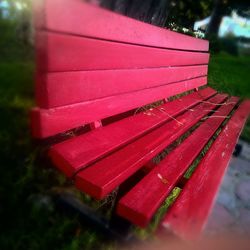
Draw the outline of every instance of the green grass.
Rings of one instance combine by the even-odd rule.
[[[0,164],[1,168],[0,183],[0,218],[2,231],[0,235],[0,249],[90,249],[97,248],[110,249],[115,248],[115,243],[104,243],[102,236],[82,226],[78,222],[78,217],[70,218],[64,215],[53,207],[53,203],[49,202],[49,196],[52,188],[68,185],[67,181],[54,169],[49,167],[48,162],[41,157],[38,148],[33,146],[30,139],[28,113],[33,104],[33,78],[34,66],[31,61],[9,60],[9,62],[0,62],[0,92],[1,96],[0,101],[1,118],[0,127],[0,139],[1,143],[0,152]],[[248,78],[248,73],[250,69],[250,58],[237,58],[224,54],[212,56],[209,72],[209,80],[210,86],[233,95],[250,98],[250,86]],[[249,126],[247,126],[248,132],[245,132],[244,137],[250,141]]]
[[[211,56],[209,67],[209,74],[208,81],[210,86],[220,91],[228,93],[231,95],[235,95],[244,98],[250,98],[250,81],[249,77],[250,67],[250,56],[242,57],[236,57],[223,53],[220,54],[212,55]]]
[[[228,54],[222,53],[220,54],[212,55],[209,66],[209,74],[208,81],[210,86],[221,92],[225,92],[231,95],[242,97],[240,98],[250,99],[250,80],[249,76],[250,68],[250,56],[240,57],[236,57]],[[246,141],[250,142],[250,121],[249,119],[241,136]]]

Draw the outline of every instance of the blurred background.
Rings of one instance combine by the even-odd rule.
[[[28,114],[30,108],[34,105],[33,76],[35,70],[33,55],[34,41],[33,37],[32,0],[0,0],[0,112],[1,116],[0,129],[0,164],[1,168],[0,181],[0,220],[1,224],[0,243],[0,249],[80,249],[94,249],[98,248],[113,249],[117,246],[115,242],[108,242],[104,244],[102,236],[83,227],[79,223],[77,217],[71,218],[56,211],[50,198],[51,187],[53,182],[53,189],[71,186],[57,171],[50,167],[47,161],[42,157],[41,148],[33,146],[30,139]],[[250,2],[242,0],[203,0],[199,1],[185,0],[91,0],[92,3],[141,21],[196,37],[209,40],[211,56],[209,70],[209,85],[220,91],[250,99]],[[243,133],[242,138],[246,142],[250,142],[250,126],[249,121]]]

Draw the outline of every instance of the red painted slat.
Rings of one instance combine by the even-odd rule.
[[[46,29],[83,36],[95,37],[97,38],[144,45],[178,49],[208,51],[208,41],[198,39],[160,28],[105,10],[87,4],[80,0],[45,0],[43,1],[34,1],[35,5],[35,12],[36,28],[41,29]]]
[[[207,64],[209,59],[209,54],[207,53],[182,51],[145,47],[136,45],[124,44],[113,42],[99,40],[88,38],[41,31],[37,33],[36,41],[37,63],[38,71],[47,72],[57,72],[72,71],[106,69],[121,69],[161,67],[164,66],[173,66],[194,65]]]
[[[201,65],[199,66],[177,67],[143,69],[123,70],[108,70],[88,71],[66,72],[43,74],[39,74],[36,87],[37,97],[37,103],[40,108],[51,108],[100,98],[119,94],[158,86],[207,75],[207,65]]]
[[[178,121],[172,119],[171,121],[161,126],[150,133],[121,149],[99,161],[93,165],[79,172],[76,176],[75,185],[81,190],[98,199],[103,198],[118,186],[125,180],[134,173],[153,157],[165,148],[196,123],[202,117],[208,113],[207,109],[214,107],[216,105],[206,104],[201,104],[194,108],[195,111],[190,110],[177,117]],[[225,96],[219,95],[211,99],[212,102],[220,102],[224,100]]]
[[[204,77],[194,79],[147,89],[130,93],[108,97],[91,101],[88,101],[72,105],[49,109],[44,109],[34,108],[31,113],[31,124],[33,137],[38,138],[45,138],[83,125],[98,120],[130,110],[158,100],[184,92],[206,84],[208,78]]]
[[[194,239],[198,238],[206,222],[211,209],[223,176],[226,170],[241,131],[250,112],[250,101],[244,101],[237,110],[219,135],[203,159],[200,163],[189,181],[188,181],[180,195],[172,207],[168,212],[163,220],[162,225],[176,233],[179,237],[187,239]]]
[[[183,175],[219,127],[229,113],[237,103],[238,99],[236,98],[230,98],[228,102],[232,103],[219,108],[215,115],[220,117],[212,118],[208,119],[203,123],[185,140],[176,148],[157,166],[135,186],[119,201],[117,211],[119,215],[127,219],[133,223],[141,227],[147,226],[153,216],[162,203],[178,181]],[[184,219],[183,223],[185,223]]]
[[[207,88],[165,104],[160,107],[161,109],[156,108],[147,112],[138,114],[101,128],[68,140],[52,146],[49,153],[55,166],[63,172],[70,178],[78,169],[83,168],[111,152],[112,151],[145,134],[165,122],[189,108],[210,97],[217,92],[210,88]]]

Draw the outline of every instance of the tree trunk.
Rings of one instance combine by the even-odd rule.
[[[154,2],[154,6],[152,6],[152,12],[153,12],[151,16],[151,23],[158,26],[162,27],[166,26],[166,23],[170,8],[170,0],[155,0]]]
[[[215,0],[215,4],[214,9],[212,13],[210,22],[208,26],[207,32],[207,35],[213,35],[211,34],[217,35],[219,30],[220,24],[224,15],[226,14],[226,10],[225,5],[223,0]]]
[[[103,7],[119,13],[128,16],[132,18],[159,26],[164,27],[166,24],[167,17],[169,13],[170,5],[171,0],[97,0],[95,1],[99,1],[100,5]]]
[[[128,11],[130,6],[131,6],[132,0],[116,0],[114,5],[114,9],[113,10],[118,13],[125,15],[128,15]]]

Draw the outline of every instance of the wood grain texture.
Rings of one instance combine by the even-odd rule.
[[[146,47],[135,45],[112,42],[83,37],[53,33],[51,32],[39,31],[36,35],[37,68],[39,72],[54,72],[75,71],[86,70],[109,69],[122,69],[159,67],[208,64],[209,54],[207,53],[183,51]]]
[[[210,88],[207,88],[183,97],[179,99],[165,104],[158,108],[156,108],[147,112],[143,112],[129,117],[101,128],[57,144],[51,147],[49,154],[55,166],[63,172],[67,177],[72,177],[75,172],[86,167],[96,161],[134,140],[142,136],[171,119],[170,117],[174,117],[187,109],[192,107],[202,101],[216,94],[216,91]]]
[[[121,216],[127,219],[133,223],[141,227],[146,227],[157,210],[180,179],[208,142],[233,108],[238,103],[238,98],[229,98],[228,105],[224,105],[217,110],[216,114],[217,118],[213,117],[209,118],[203,123],[185,140],[176,148],[157,166],[124,196],[118,203],[117,213]],[[185,225],[185,220],[182,221]],[[188,193],[191,195],[194,193]]]
[[[189,110],[182,115],[176,117],[177,121],[172,119],[172,120],[149,133],[123,148],[108,156],[89,167],[81,171],[76,175],[75,184],[80,190],[85,192],[98,199],[104,198],[106,196],[130,176],[132,175],[146,163],[174,141],[200,120],[204,115],[208,114],[207,108],[215,107],[215,105],[208,104],[208,106],[202,103],[194,108],[194,111]],[[211,99],[212,102],[220,103],[225,99],[225,95],[219,95]]]
[[[158,100],[184,92],[204,85],[208,82],[206,76],[194,79],[147,89],[110,97],[88,101],[71,105],[63,106],[57,108],[47,109],[33,108],[31,112],[31,124],[32,134],[34,138],[44,138],[58,134],[74,128],[79,127],[92,122],[136,108]]]
[[[167,84],[181,81],[207,75],[207,65],[198,65],[200,66],[176,67],[168,67],[144,69],[114,70],[80,71],[42,74],[38,74],[36,81],[37,105],[42,108],[52,108],[101,98],[144,89],[156,87]]]
[[[36,29],[44,29],[81,36],[85,36],[108,40],[117,41],[125,43],[130,43],[158,47],[178,49],[201,51],[208,51],[208,41],[195,38],[150,25],[100,8],[86,3],[80,0],[46,0],[40,1],[34,1],[34,12]]]
[[[239,136],[244,126],[246,120],[250,113],[250,101],[245,101],[240,106],[229,121],[211,147],[185,186],[179,197],[166,215],[162,222],[162,226],[168,230],[171,230],[181,238],[191,240],[197,239],[205,225],[208,217],[213,206],[215,199],[217,193],[223,177],[228,165]]]

